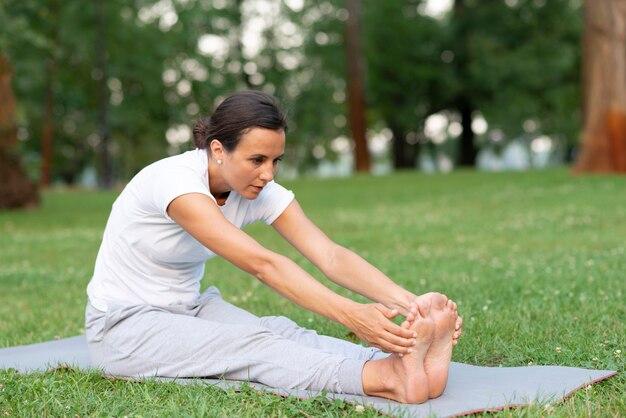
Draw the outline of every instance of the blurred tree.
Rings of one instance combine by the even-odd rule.
[[[107,92],[107,53],[106,30],[106,3],[99,0],[94,0],[94,5],[96,13],[96,42],[95,46],[96,62],[94,70],[97,75],[98,95],[97,101],[98,123],[98,135],[100,142],[100,186],[103,188],[110,188],[113,184],[113,176],[110,158],[110,141],[108,115],[108,106],[109,98]]]
[[[362,35],[360,26],[361,16],[361,4],[360,0],[346,0],[348,16],[346,22],[346,43],[348,67],[347,81],[348,87],[348,95],[350,128],[355,146],[355,170],[358,172],[369,172],[371,163],[366,140],[365,95],[363,77],[364,79],[364,65],[361,42]]]
[[[574,138],[578,129],[579,37],[581,25],[580,7],[570,0],[535,1],[527,0],[493,1],[477,0],[456,0],[448,15],[431,17],[426,11],[427,2],[416,0],[379,2],[372,0],[366,3],[366,51],[368,63],[368,82],[370,103],[394,133],[394,167],[415,167],[418,143],[428,141],[423,132],[425,118],[432,114],[443,111],[459,118],[462,128],[455,159],[458,165],[474,166],[479,146],[527,135],[546,134]],[[471,125],[479,111],[489,122],[490,128],[482,144],[478,142]]]
[[[24,37],[30,33],[25,27],[23,19],[19,16],[14,19],[10,18],[4,4],[0,4],[0,26],[3,30],[0,34],[0,209],[9,208],[21,208],[34,206],[39,204],[39,192],[36,185],[27,175],[23,167],[19,152],[18,133],[18,122],[17,105],[14,90],[13,77],[14,71],[8,46],[14,33],[21,33]]]
[[[0,209],[11,208],[20,208],[33,206],[39,204],[39,195],[36,186],[26,175],[22,167],[17,150],[16,104],[12,84],[12,71],[11,64],[7,57],[3,56],[0,47]]]
[[[416,168],[419,143],[423,141],[424,120],[428,115],[440,111],[455,85],[449,66],[440,59],[445,33],[443,23],[417,12],[423,2],[419,0],[388,0],[384,2],[370,0],[365,2],[365,34],[368,80],[368,89],[369,105],[385,122],[393,134],[393,164],[395,168]]]
[[[461,110],[466,99],[470,100],[472,111],[480,111],[491,125],[486,137],[487,143],[496,143],[522,136],[543,134],[566,138],[570,145],[574,143],[579,129],[579,46],[582,23],[580,5],[568,0],[535,1],[527,0],[513,0],[505,2],[490,2],[475,0],[455,0],[462,3],[461,12],[453,17],[463,28],[458,30],[465,34],[462,38],[455,36],[456,40],[463,40],[458,73],[459,96],[465,100],[456,99],[449,105]],[[459,154],[459,160],[470,164],[471,158]],[[461,144],[460,154],[470,146]]]
[[[475,140],[475,135],[472,127],[473,113],[478,110],[475,103],[478,93],[472,83],[464,84],[460,81],[470,79],[469,75],[470,59],[469,51],[471,47],[469,37],[473,31],[481,30],[480,27],[472,27],[472,17],[467,15],[472,12],[467,6],[466,0],[454,0],[453,15],[451,22],[451,33],[454,45],[450,45],[450,60],[456,76],[458,89],[449,103],[449,107],[457,111],[460,116],[462,130],[458,148],[457,162],[458,166],[474,167],[478,151],[478,147]]]
[[[354,148],[354,142],[346,140],[350,135],[347,118],[348,113],[347,98],[347,65],[345,36],[348,13],[345,7],[345,0],[328,0],[323,2],[313,1],[304,1],[301,7],[285,6],[283,14],[296,26],[296,37],[300,37],[302,41],[289,52],[290,60],[293,64],[289,70],[284,83],[277,90],[278,95],[288,104],[292,118],[291,122],[293,129],[288,137],[292,144],[287,150],[289,159],[298,163],[300,171],[305,171],[316,166],[323,159],[335,161],[342,152],[348,152]]]
[[[55,81],[57,64],[59,25],[60,4],[59,0],[51,0],[49,7],[49,12],[47,15],[49,45],[46,56],[46,74],[44,92],[44,106],[41,151],[42,160],[41,165],[41,174],[40,183],[42,187],[49,187],[51,179],[53,140],[54,119],[53,110],[55,102],[55,97],[53,87]]]
[[[209,0],[164,1],[158,0],[111,0],[106,3],[104,37],[107,44],[107,73],[96,67],[96,2],[61,2],[57,0],[7,0],[1,5],[16,34],[5,50],[16,68],[14,84],[19,104],[20,149],[31,172],[42,154],[43,126],[50,126],[53,136],[51,180],[74,183],[88,167],[96,167],[99,149],[110,153],[113,179],[127,179],[148,163],[189,147],[190,126],[199,115],[209,114],[215,103],[228,92],[244,88],[262,89],[280,97],[292,114],[287,160],[296,162],[302,171],[327,159],[333,160],[350,149],[347,112],[346,0],[305,1]],[[504,1],[463,0],[463,12],[433,17],[424,12],[424,0],[363,0],[363,47],[367,63],[366,72],[368,117],[373,127],[388,126],[393,133],[393,158],[395,167],[415,167],[419,143],[425,143],[424,122],[432,113],[443,112],[464,121],[466,136],[472,136],[471,121],[477,109],[485,115],[492,129],[481,141],[489,140],[498,129],[509,139],[526,132],[521,125],[530,120],[543,133],[566,132],[576,127],[578,11],[571,0],[514,0]],[[102,86],[100,103],[106,103],[110,143],[104,146],[102,129],[98,129],[98,85]],[[480,145],[472,139],[462,144]],[[50,63],[52,72],[40,63]]]
[[[585,1],[584,15],[585,19],[583,45],[584,58],[583,63],[584,72],[583,85],[584,100],[583,107],[583,117],[584,123],[582,148],[575,166],[575,172],[619,172],[626,173],[626,3],[621,0],[602,0],[598,1]]]

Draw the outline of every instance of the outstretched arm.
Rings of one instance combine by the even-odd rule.
[[[379,270],[354,252],[335,243],[308,218],[295,199],[272,225],[279,233],[308,259],[319,268],[324,275],[334,282],[344,287],[364,296],[373,301],[381,303],[405,316],[409,316],[411,304],[416,302],[420,299],[430,299],[429,294],[419,297],[399,286]],[[456,340],[460,336],[462,320],[459,316],[457,329]]]
[[[397,325],[387,318],[395,316],[391,310],[380,304],[360,304],[337,294],[326,287],[288,258],[266,249],[244,232],[230,223],[222,214],[217,205],[206,195],[191,193],[177,197],[168,206],[168,215],[203,245],[241,269],[251,274],[283,296],[311,311],[343,324],[371,345],[393,352],[407,353],[414,342],[414,333]]]
[[[294,200],[272,225],[288,242],[296,248],[319,269],[327,277],[334,282],[344,287],[364,296],[373,301],[379,302],[393,309],[397,309],[405,317],[408,313],[410,304],[416,296],[395,283],[379,270],[352,251],[335,243],[325,234],[305,215],[298,202]]]

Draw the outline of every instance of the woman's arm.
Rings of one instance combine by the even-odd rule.
[[[360,304],[337,294],[326,287],[292,261],[263,247],[248,235],[230,223],[223,215],[216,204],[207,196],[195,193],[180,196],[173,200],[168,207],[168,215],[207,248],[224,258],[239,268],[251,274],[286,298],[311,311],[343,324],[371,345],[393,352],[406,353],[414,342],[414,333],[397,325],[387,318],[395,316],[394,312],[380,304]]]
[[[425,303],[429,303],[430,294],[418,296],[402,288],[375,267],[353,252],[337,244],[327,237],[305,214],[295,199],[272,225],[286,240],[322,271],[324,275],[334,282],[344,287],[395,310],[412,320],[411,312],[411,305],[417,303],[422,299]],[[457,341],[461,334],[462,318],[458,316],[454,338]]]
[[[298,202],[294,200],[272,225],[287,241],[297,249],[319,269],[327,277],[334,282],[344,287],[364,296],[373,301],[379,302],[393,309],[397,309],[405,317],[408,313],[410,305],[415,299],[416,295],[404,289],[395,283],[379,270],[352,251],[335,243],[330,239],[305,215]]]

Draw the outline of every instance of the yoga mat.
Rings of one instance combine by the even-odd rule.
[[[327,393],[326,396],[333,399],[341,399],[356,404],[373,407],[391,416],[410,417],[438,416],[443,417],[458,416],[490,410],[497,410],[537,403],[558,402],[580,388],[615,375],[615,371],[595,370],[556,366],[508,367],[482,367],[452,362],[450,370],[448,386],[442,396],[419,405],[407,405],[376,397],[361,396]],[[70,338],[23,346],[0,349],[0,369],[13,368],[22,373],[44,371],[63,365],[86,370],[91,368],[85,336],[78,336]],[[283,396],[294,396],[300,398],[309,398],[322,393],[303,390],[290,390],[270,387],[255,383],[249,383],[252,387]],[[242,382],[208,379],[178,379],[156,378],[160,380],[174,380],[179,384],[199,383],[226,388],[238,388]]]

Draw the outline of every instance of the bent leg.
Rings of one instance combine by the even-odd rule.
[[[274,333],[265,327],[245,324],[226,324],[185,315],[172,313],[164,309],[144,305],[140,306],[110,309],[107,313],[101,340],[95,342],[93,338],[89,341],[91,355],[95,365],[104,368],[108,373],[129,376],[195,377],[206,376],[218,376],[234,380],[249,380],[275,387],[330,391],[340,393],[363,394],[361,377],[364,361],[351,359],[303,346]]]

